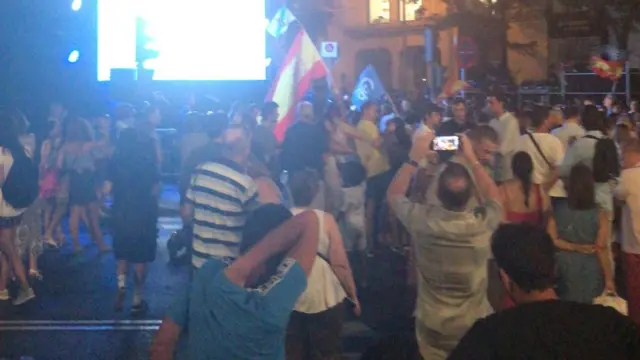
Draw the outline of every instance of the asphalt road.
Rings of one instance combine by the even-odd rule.
[[[44,360],[55,359],[110,360],[147,359],[149,346],[164,314],[175,295],[185,290],[188,279],[187,269],[169,266],[165,244],[170,234],[181,226],[174,210],[175,193],[170,188],[163,196],[163,217],[159,220],[160,232],[157,258],[150,268],[144,299],[149,303],[149,312],[143,317],[132,318],[126,310],[131,300],[130,294],[125,303],[125,311],[118,313],[113,308],[116,291],[115,262],[112,254],[100,255],[84,231],[80,240],[86,251],[80,256],[72,255],[70,245],[58,251],[48,251],[40,257],[40,264],[44,277],[43,281],[33,284],[38,298],[18,308],[7,302],[0,302],[0,359],[29,359]],[[384,259],[376,257],[376,264],[370,274],[371,288],[360,292],[364,315],[359,319],[351,318],[345,323],[343,344],[345,359],[358,359],[362,353],[380,337],[401,332],[410,332],[411,321],[410,316],[413,294],[398,281],[398,268],[394,268],[393,254],[386,254]],[[112,241],[107,233],[106,242]]]

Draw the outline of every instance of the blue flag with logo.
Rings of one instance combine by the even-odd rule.
[[[368,65],[361,73],[356,86],[352,95],[352,105],[356,107],[356,109],[361,110],[361,106],[368,101],[379,101],[386,93],[384,87],[372,65]]]

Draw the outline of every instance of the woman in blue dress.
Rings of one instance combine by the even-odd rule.
[[[605,289],[613,291],[613,275],[609,255],[609,247],[607,243],[609,238],[609,223],[607,214],[596,207],[593,177],[591,171],[587,166],[580,164],[572,168],[567,184],[568,201],[560,202],[556,207],[548,225],[548,231],[557,247],[558,279],[557,292],[560,299],[585,303],[592,303],[593,299],[601,295]]]

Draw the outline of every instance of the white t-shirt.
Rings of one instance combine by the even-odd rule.
[[[499,151],[496,157],[495,169],[497,181],[506,181],[512,178],[513,176],[511,169],[511,160],[516,151],[520,135],[520,131],[518,119],[511,112],[506,112],[499,117],[492,119],[489,124],[498,134],[500,143],[499,146]]]
[[[577,124],[573,123],[565,123],[563,126],[556,129],[551,133],[557,137],[564,146],[565,150],[577,139],[582,137],[586,135],[584,128]]]
[[[531,156],[533,163],[533,183],[538,184],[546,184],[553,178],[554,169],[551,169],[535,146],[529,135],[525,134],[520,137],[516,148],[516,152],[522,151],[526,152]],[[546,159],[554,165],[559,166],[564,158],[565,153],[565,149],[560,140],[553,135],[545,133],[532,133]],[[567,196],[562,180],[558,180],[549,191],[549,196],[554,197],[559,197],[563,198]]]
[[[4,200],[1,185],[0,187],[0,217],[14,217],[22,214],[27,209],[15,209]],[[6,179],[10,171],[14,161],[10,151],[0,146],[0,168],[3,168],[4,179]],[[20,140],[26,150],[27,155],[31,157],[34,151],[35,143],[34,137],[31,134],[20,139]]]
[[[622,211],[622,249],[625,253],[636,254],[640,254],[640,186],[637,185],[640,183],[640,163],[637,167],[626,169],[622,171],[619,183],[614,193],[617,198],[625,202]]]

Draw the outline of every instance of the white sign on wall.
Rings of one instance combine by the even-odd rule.
[[[321,47],[320,52],[322,57],[325,58],[332,58],[334,59],[338,57],[338,43],[334,41],[326,41],[321,43]]]

